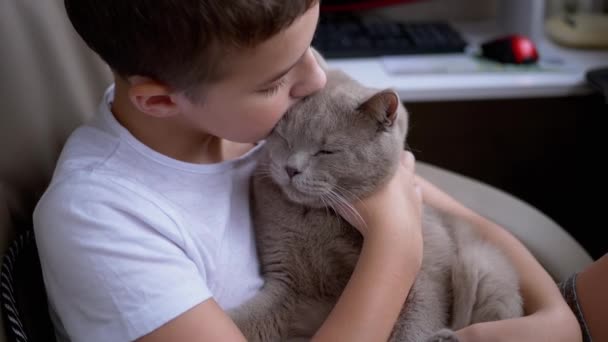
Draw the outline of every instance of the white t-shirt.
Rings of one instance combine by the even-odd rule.
[[[260,152],[261,143],[241,158],[216,164],[193,164],[177,161],[152,150],[134,138],[114,117],[110,110],[113,94],[113,86],[106,93],[95,118],[72,134],[65,146],[49,187],[38,204],[34,214],[34,229],[51,311],[60,338],[66,331],[71,341],[104,342],[131,341],[152,331],[212,296],[224,310],[236,306],[254,295],[262,285],[250,216],[249,195],[250,178]]]

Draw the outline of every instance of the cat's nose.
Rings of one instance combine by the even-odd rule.
[[[301,173],[298,169],[288,166],[286,166],[285,169],[289,177],[292,178],[296,175]]]

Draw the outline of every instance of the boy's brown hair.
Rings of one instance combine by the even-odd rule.
[[[288,27],[292,22],[317,3],[319,0],[64,0],[65,6],[70,20],[80,36],[116,73],[123,77],[137,75],[149,77],[166,84],[176,90],[191,90],[200,85],[220,79],[227,71],[223,63],[228,55],[238,49],[253,47]]]

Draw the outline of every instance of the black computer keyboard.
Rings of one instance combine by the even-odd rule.
[[[461,52],[465,50],[467,43],[461,35],[446,22],[419,22],[405,23],[374,19],[364,19],[353,14],[325,14],[321,15],[318,27],[312,45],[316,48],[327,58],[378,57],[376,56],[419,54],[431,54]]]

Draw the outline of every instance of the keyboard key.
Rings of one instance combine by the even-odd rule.
[[[326,58],[372,57],[387,55],[429,54],[463,52],[467,44],[463,37],[446,22],[427,22],[403,23],[384,20],[364,20],[352,14],[334,14],[322,13],[313,44]]]

